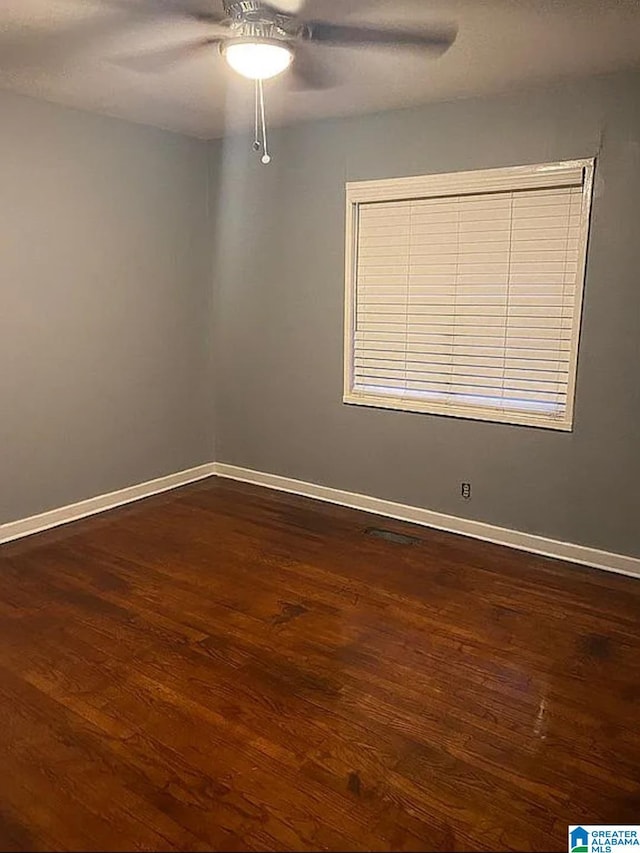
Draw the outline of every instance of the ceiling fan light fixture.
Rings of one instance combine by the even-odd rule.
[[[290,65],[293,59],[293,52],[287,44],[270,41],[231,41],[223,46],[223,53],[227,62],[234,71],[251,80],[264,80],[272,78],[284,72]]]

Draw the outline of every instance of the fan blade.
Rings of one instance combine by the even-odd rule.
[[[453,43],[457,33],[454,27],[438,29],[431,28],[417,29],[382,28],[367,26],[356,26],[336,24],[319,21],[304,22],[306,31],[303,37],[314,43],[350,47],[368,46],[391,47],[404,47],[420,49],[429,49],[444,53]]]
[[[270,0],[266,5],[275,11],[291,15],[295,15],[299,13],[305,5],[305,0]]]
[[[215,9],[209,8],[214,4],[209,0],[160,0],[100,0],[101,3],[109,7],[120,9],[134,15],[140,14],[154,16],[165,14],[178,17],[193,17],[199,20],[204,20],[216,23],[226,20],[227,16],[220,2],[216,4],[219,8]]]
[[[222,8],[216,9],[209,9],[205,8],[209,4],[204,0],[163,0],[100,0],[101,3],[108,7],[126,12],[128,17],[135,20],[157,19],[159,15],[176,18],[191,18],[203,22],[213,24],[221,24],[229,18]]]
[[[351,0],[347,3],[343,0],[268,0],[268,5],[283,13],[297,15],[302,12],[311,17],[321,14],[331,18],[356,14],[372,6],[379,5],[375,0]]]
[[[202,39],[158,49],[135,55],[112,58],[112,63],[137,72],[146,73],[156,73],[161,72],[172,65],[189,59],[218,44],[223,40],[217,38],[207,37]]]
[[[338,83],[337,75],[319,56],[315,55],[314,49],[311,45],[299,44],[296,48],[290,76],[293,88],[300,90],[321,90],[335,87]]]
[[[178,16],[181,9],[183,17],[185,12],[193,17],[197,16],[196,7],[206,5],[206,0],[197,3],[190,1],[185,4],[184,0],[100,0],[101,9],[98,13],[70,22],[66,26],[47,29],[24,27],[14,32],[0,30],[0,68],[10,70],[28,68],[65,67],[80,54],[95,51],[96,44],[127,33],[132,24],[153,20],[157,9],[172,16]],[[225,17],[222,12],[203,12],[201,18],[208,26],[207,33],[211,38],[226,37],[229,30],[222,25]]]

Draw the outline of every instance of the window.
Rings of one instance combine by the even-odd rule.
[[[347,210],[345,403],[538,426],[563,430],[571,430],[594,160],[347,184]]]

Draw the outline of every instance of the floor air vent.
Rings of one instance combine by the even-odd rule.
[[[421,540],[415,537],[398,533],[381,528],[369,528],[364,532],[370,536],[382,539],[395,544],[411,545],[419,543]]]

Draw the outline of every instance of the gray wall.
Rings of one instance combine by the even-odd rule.
[[[619,75],[519,95],[453,102],[368,117],[319,122],[282,130],[272,140],[274,161],[268,169],[258,163],[247,138],[215,143],[211,153],[212,198],[218,203],[214,326],[217,460],[393,500],[604,549],[640,556],[639,500],[640,341],[640,77]],[[522,164],[596,155],[600,156],[590,249],[574,433],[568,433],[342,405],[344,208],[344,181]],[[461,502],[458,486],[463,479],[473,482],[473,501]]]
[[[640,388],[640,77],[628,73],[519,95],[460,101],[379,115],[301,125],[274,133],[272,166],[261,167],[245,137],[207,145],[175,135],[0,93],[0,524],[215,459],[615,551],[640,555],[638,515]],[[574,433],[568,434],[442,417],[343,406],[342,402],[344,181],[585,157],[599,154]],[[473,482],[472,502],[459,499],[460,480]]]
[[[212,460],[213,454],[211,384],[208,377],[210,350],[210,293],[207,221],[207,145],[181,137],[0,92],[0,491],[0,524]]]

